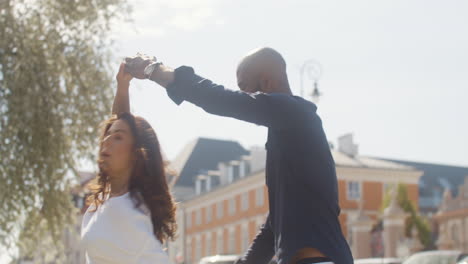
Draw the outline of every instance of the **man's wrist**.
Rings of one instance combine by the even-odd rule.
[[[162,63],[160,62],[153,62],[146,66],[144,70],[144,74],[145,78],[150,79],[150,81],[153,74]]]
[[[174,80],[174,70],[160,63],[154,70],[149,78],[151,80],[161,85],[162,86],[167,88]]]

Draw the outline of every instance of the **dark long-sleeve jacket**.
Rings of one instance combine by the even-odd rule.
[[[195,74],[192,68],[183,66],[175,69],[175,80],[167,89],[169,97],[177,104],[187,101],[199,106],[209,113],[238,119],[268,127],[266,171],[266,183],[268,190],[270,211],[266,221],[260,230],[250,248],[240,262],[256,264],[267,263],[275,253],[279,264],[289,264],[291,259],[299,249],[307,247],[316,248],[331,259],[337,264],[352,264],[353,260],[349,247],[343,235],[338,218],[340,212],[335,164],[319,117],[314,104],[300,97],[286,94],[267,94],[263,93],[249,94],[239,91],[229,90]]]

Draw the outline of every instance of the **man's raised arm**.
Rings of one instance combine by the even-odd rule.
[[[272,94],[258,93],[252,94],[226,89],[222,86],[216,84],[209,80],[195,74],[191,67],[184,66],[174,69],[161,64],[144,60],[140,57],[129,58],[129,71],[134,77],[142,79],[147,78],[166,88],[169,96],[175,103],[180,104],[184,101],[190,102],[202,108],[209,113],[233,118],[269,127],[280,129],[289,129],[297,126],[300,122],[305,121],[305,109],[298,104],[298,98],[289,95],[281,94]],[[308,110],[315,112],[314,107]]]

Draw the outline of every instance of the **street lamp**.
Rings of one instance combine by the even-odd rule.
[[[301,90],[300,93],[301,97],[304,97],[304,74],[308,74],[307,75],[311,81],[312,79],[314,83],[314,87],[313,90],[310,94],[310,95],[315,103],[318,103],[319,99],[319,97],[323,94],[319,91],[318,86],[318,80],[320,79],[322,72],[322,68],[319,62],[315,60],[306,60],[301,67],[300,72],[300,86]]]

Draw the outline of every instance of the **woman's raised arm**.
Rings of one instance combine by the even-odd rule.
[[[129,73],[125,72],[125,63],[120,63],[119,71],[116,77],[117,81],[117,89],[112,108],[112,114],[119,114],[125,112],[130,112],[129,95],[129,86],[130,82],[133,77]]]

